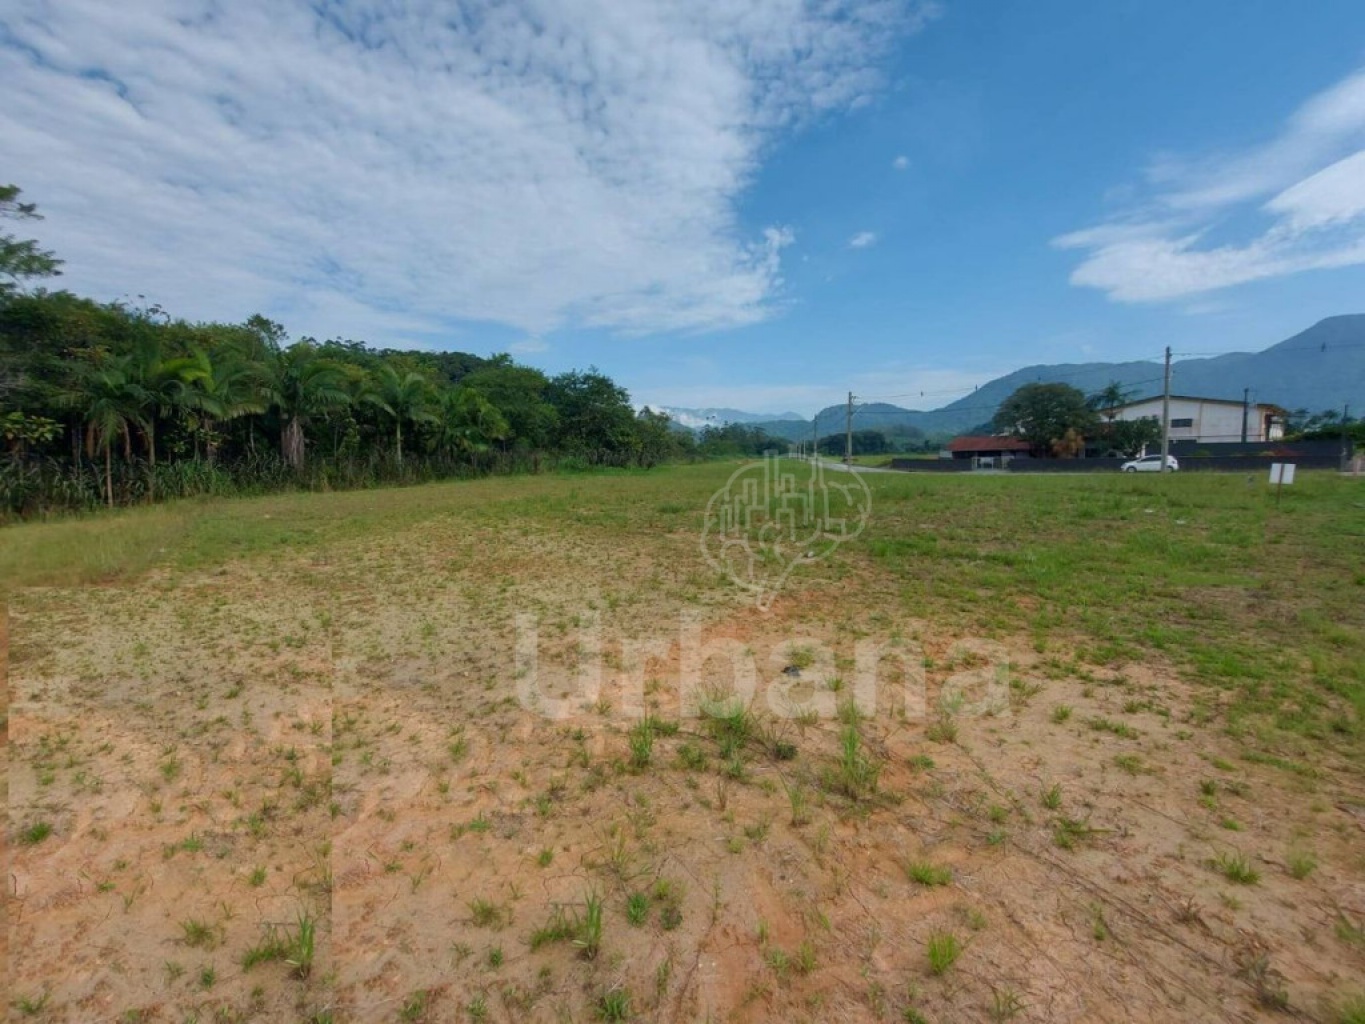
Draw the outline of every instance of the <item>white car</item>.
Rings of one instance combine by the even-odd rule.
[[[1158,472],[1163,469],[1162,458],[1160,454],[1144,455],[1137,459],[1126,462],[1121,467],[1122,472]],[[1164,470],[1172,473],[1180,468],[1177,459],[1173,456],[1167,455],[1165,461]]]

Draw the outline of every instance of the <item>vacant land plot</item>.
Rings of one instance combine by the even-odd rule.
[[[1276,508],[1259,479],[1215,477],[964,480],[875,474],[868,529],[828,557],[797,567],[767,614],[701,557],[701,513],[734,466],[700,466],[633,474],[509,479],[395,490],[178,505],[0,532],[0,570],[8,591],[7,921],[10,1016],[45,1021],[1018,1021],[1365,1020],[1365,486],[1336,476],[1303,477]]]

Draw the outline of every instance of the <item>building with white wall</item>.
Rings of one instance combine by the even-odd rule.
[[[1170,400],[1170,437],[1172,441],[1188,441],[1204,443],[1235,442],[1265,442],[1283,439],[1285,411],[1278,406],[1262,403],[1245,403],[1230,400],[1171,395]],[[1104,411],[1103,417],[1126,421],[1149,418],[1160,420],[1162,413],[1162,396],[1155,396]]]

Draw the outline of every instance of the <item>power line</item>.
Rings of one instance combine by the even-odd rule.
[[[945,410],[946,406],[930,410],[916,410],[916,408],[895,408],[895,410],[876,410],[876,415],[882,416],[907,415],[920,416],[929,415]],[[984,403],[979,406],[953,406],[952,412],[969,412],[979,410],[994,410],[1000,406],[997,400],[990,403]],[[1150,377],[1146,380],[1130,381],[1126,386],[1133,388],[1146,384],[1161,384],[1163,377]],[[916,397],[916,395],[876,395],[872,396],[859,396],[861,400],[867,397],[883,397],[883,399],[897,399],[897,397]],[[961,392],[952,392],[939,392],[939,395],[961,395]],[[935,395],[935,392],[919,392],[926,397]],[[1052,384],[1051,380],[1046,384]]]
[[[858,396],[863,399],[876,399],[944,397],[951,395],[963,395],[979,389],[979,385],[963,388],[938,391],[923,391],[881,395]],[[1084,370],[1066,374],[1048,375],[1045,381],[1041,375],[1035,378],[1037,382],[1055,383],[1078,378],[1096,376],[1097,370]],[[1132,360],[1128,362],[1145,362],[1160,363],[1165,354],[1152,359],[1145,358]],[[1125,386],[1133,386],[1151,381],[1126,382]],[[1163,378],[1152,378],[1157,381]]]
[[[1299,352],[1323,354],[1329,351],[1339,349],[1352,349],[1365,348],[1365,342],[1348,341],[1350,342],[1321,342],[1313,345],[1297,346],[1290,348],[1277,348],[1278,353],[1291,352]],[[1270,350],[1263,350],[1259,352],[1248,352],[1240,349],[1215,352],[1181,352],[1172,354],[1180,358],[1211,358],[1229,355],[1237,355],[1258,356]]]

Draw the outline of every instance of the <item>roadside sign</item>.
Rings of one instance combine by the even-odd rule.
[[[1278,507],[1284,484],[1293,484],[1296,465],[1288,463],[1272,463],[1270,470],[1270,483],[1276,487],[1276,504]]]

